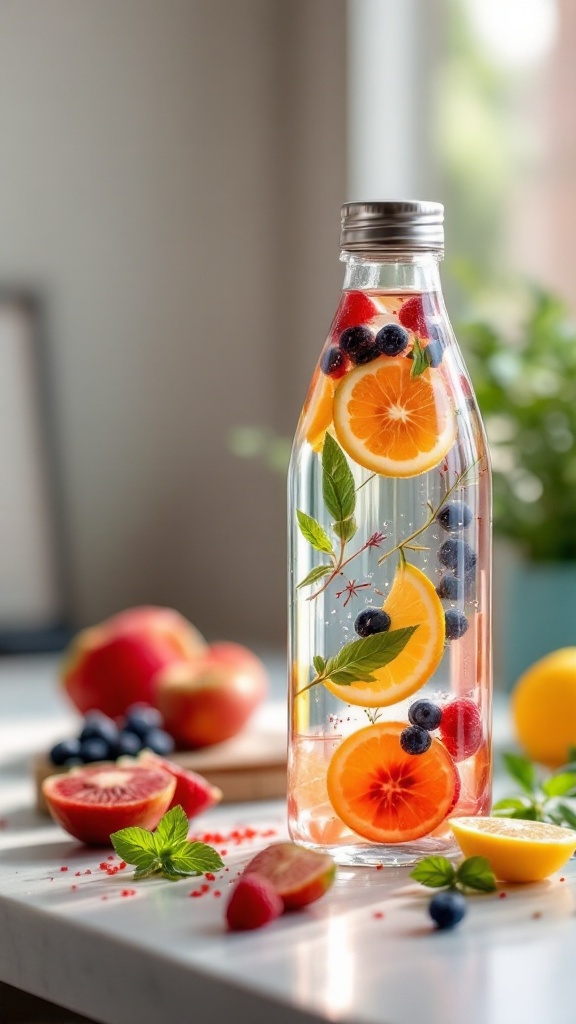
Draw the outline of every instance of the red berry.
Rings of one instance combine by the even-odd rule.
[[[429,337],[423,306],[421,295],[415,295],[406,301],[399,310],[398,319],[403,326],[423,338]]]
[[[254,873],[241,876],[233,890],[226,909],[226,920],[230,930],[250,930],[259,928],[273,921],[283,912],[284,904],[271,882]]]
[[[446,748],[455,761],[462,761],[476,753],[482,744],[483,734],[481,717],[478,707],[472,700],[465,698],[459,698],[446,705],[443,709],[440,727],[440,736]]]
[[[331,330],[331,335],[338,335],[347,328],[364,324],[378,314],[378,309],[366,294],[361,291],[344,291]]]

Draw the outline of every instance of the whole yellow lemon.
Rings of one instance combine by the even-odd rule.
[[[555,768],[567,762],[569,748],[576,745],[576,647],[566,647],[550,653],[535,663],[519,678],[512,692],[511,704],[512,718],[519,743],[530,758],[549,767]]]

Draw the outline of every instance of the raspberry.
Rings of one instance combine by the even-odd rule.
[[[332,329],[332,334],[336,335],[348,328],[365,323],[375,317],[378,312],[377,308],[365,293],[361,291],[348,291],[343,293],[341,302],[336,314]]]
[[[465,698],[459,698],[449,703],[443,708],[440,726],[440,736],[446,748],[455,761],[462,761],[475,754],[482,744],[483,735],[481,717],[477,706],[472,700]]]
[[[398,314],[398,319],[403,326],[423,338],[428,338],[428,331],[422,303],[422,296],[416,295],[406,301],[402,306]]]
[[[265,878],[253,873],[241,877],[234,888],[226,908],[226,919],[229,929],[237,931],[257,929],[275,920],[282,912],[284,908],[283,901],[276,891],[273,885]]]

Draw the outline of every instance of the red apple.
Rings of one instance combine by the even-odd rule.
[[[165,728],[174,738],[178,746],[185,749],[204,747],[221,742],[237,734],[244,726],[253,712],[266,696],[268,688],[268,678],[264,665],[250,650],[236,643],[220,642],[208,647],[203,654],[195,659],[167,665],[159,671],[154,680],[156,704],[164,716]]]
[[[125,610],[97,625],[79,632],[67,650],[61,671],[62,684],[71,700],[82,713],[97,708],[112,717],[121,716],[131,704],[139,702],[155,703],[153,680],[159,670],[176,661],[195,658],[206,648],[205,642],[194,626],[174,609],[150,606],[143,606]]]

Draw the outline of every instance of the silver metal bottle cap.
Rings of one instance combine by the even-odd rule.
[[[344,204],[341,209],[341,227],[340,244],[342,250],[370,255],[384,252],[403,251],[430,251],[444,253],[444,208],[441,203],[420,201],[375,201],[371,202],[353,202]]]

